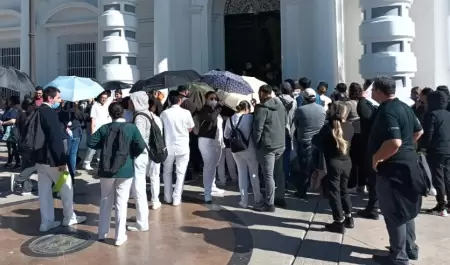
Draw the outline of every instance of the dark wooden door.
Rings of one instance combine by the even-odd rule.
[[[280,20],[279,11],[274,12],[265,12],[254,14],[249,14],[227,15],[225,18],[225,47],[226,67],[229,71],[231,69],[240,75],[246,62],[250,62],[257,68],[264,65],[268,62],[277,61],[280,56],[279,51],[276,47],[280,46]]]

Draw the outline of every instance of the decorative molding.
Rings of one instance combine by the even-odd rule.
[[[19,19],[21,19],[21,13],[18,12],[18,11],[11,9],[0,9],[0,16],[6,16],[8,15],[13,16]]]
[[[64,22],[51,23],[47,23],[43,26],[46,28],[63,27],[72,26],[89,25],[98,24],[98,21],[96,20],[84,20],[86,21],[82,21]]]
[[[5,32],[16,31],[20,31],[20,26],[18,27],[0,27],[0,32]]]
[[[82,8],[90,11],[94,13],[98,16],[100,15],[99,9],[95,6],[92,5],[85,2],[73,2],[69,3],[63,4],[55,8],[49,12],[44,16],[43,23],[41,24],[47,24],[50,18],[54,15],[63,10],[73,8]]]

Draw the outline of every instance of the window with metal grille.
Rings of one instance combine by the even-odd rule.
[[[13,67],[17,69],[20,69],[20,48],[18,47],[13,47],[11,48],[1,48],[0,51],[0,64],[4,66],[9,66]]]
[[[96,78],[96,43],[79,43],[75,44],[67,44],[67,76],[75,76],[91,78]]]

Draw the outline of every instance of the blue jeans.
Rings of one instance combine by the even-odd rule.
[[[67,140],[68,149],[67,147],[68,162],[68,167],[72,180],[74,180],[76,170],[77,158],[78,151],[80,142],[80,137],[70,137]]]

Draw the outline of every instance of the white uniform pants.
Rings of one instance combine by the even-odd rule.
[[[41,218],[41,225],[45,227],[50,227],[55,220],[54,207],[54,202],[52,188],[52,184],[57,182],[58,179],[61,174],[57,167],[51,167],[48,165],[40,164],[36,164],[35,167],[37,171],[38,175],[38,180],[39,198]],[[72,221],[76,221],[76,214],[74,213],[73,200],[73,194],[72,181],[69,177],[66,182],[61,186],[60,194],[63,206],[63,213],[64,217],[63,224],[68,223]]]
[[[151,187],[151,195],[152,193],[151,202],[153,203],[157,203],[161,201],[159,201],[160,187],[160,168],[161,164],[150,161],[149,170],[149,175]]]
[[[189,153],[179,155],[175,155],[169,154],[163,165],[163,170],[164,192],[164,198],[167,203],[180,202],[183,190],[185,176],[189,160]],[[176,167],[176,179],[175,188],[173,188],[172,175],[174,162]]]
[[[112,206],[115,205],[115,240],[118,241],[124,240],[126,236],[127,209],[130,192],[133,182],[133,178],[100,178],[101,196],[98,233],[100,238],[105,238],[109,232],[110,228]]]
[[[239,188],[241,196],[241,202],[248,205],[248,179],[250,175],[250,179],[254,195],[255,204],[259,203],[261,199],[260,187],[258,171],[258,164],[255,151],[251,149],[247,149],[247,150],[235,153],[232,154],[236,162],[237,166],[239,181]]]
[[[133,179],[132,190],[134,196],[136,200],[136,225],[138,229],[144,230],[148,230],[148,216],[149,214],[147,197],[146,190],[146,176],[149,159],[147,152],[145,152],[140,155],[134,160],[134,165],[135,175]]]
[[[216,174],[216,169],[219,163],[221,155],[222,149],[220,145],[218,144],[216,140],[202,137],[200,137],[198,141],[199,149],[202,156],[204,166],[203,167],[203,175],[204,195],[205,201],[211,201],[212,199],[211,193]]]
[[[98,161],[99,159],[100,153],[101,152],[94,149],[88,148],[88,151],[87,149],[84,161],[85,164],[90,164],[92,161],[95,155]]]

